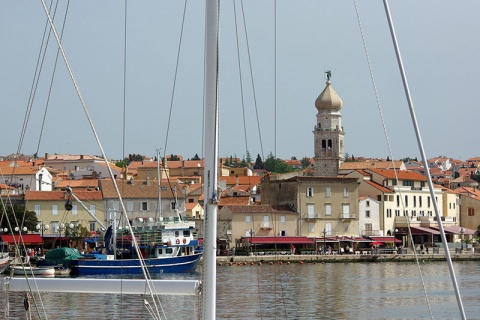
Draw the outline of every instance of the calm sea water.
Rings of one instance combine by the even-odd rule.
[[[418,265],[409,262],[395,263],[342,263],[245,266],[218,266],[217,271],[217,319],[431,319],[459,319],[460,316],[448,268],[446,262],[435,262],[421,263],[420,267],[425,285],[426,294],[423,287]],[[45,310],[42,319],[151,319],[143,305],[144,298],[135,296],[44,293],[41,297]],[[480,319],[480,275],[478,262],[455,262],[454,265],[466,313],[468,319]],[[200,313],[198,298],[194,297],[165,296],[161,298],[161,305],[165,312],[167,319],[196,319]],[[9,319],[26,319],[23,303],[23,294],[10,292],[8,298],[10,305]],[[191,275],[162,275],[163,278],[193,279],[198,278],[198,274]],[[6,293],[2,292],[0,305],[5,306]],[[32,312],[33,319],[40,319],[38,315]],[[2,310],[0,318],[5,315]],[[427,293],[430,309],[427,302]]]

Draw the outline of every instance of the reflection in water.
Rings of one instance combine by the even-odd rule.
[[[430,314],[417,264],[403,262],[395,263],[388,263],[342,263],[245,266],[222,266],[217,268],[217,319],[430,319]],[[144,306],[144,298],[135,296],[44,293],[41,297],[49,319],[67,319],[71,317],[77,319],[151,319]],[[446,262],[420,263],[432,314],[434,319],[458,319],[459,315],[454,291]],[[480,318],[480,274],[477,273],[477,262],[456,262],[454,265],[468,319]],[[199,316],[198,297],[162,296],[160,300],[167,319],[193,319]],[[9,297],[10,307],[10,319],[25,319],[25,312],[23,308],[23,294],[11,292]],[[165,275],[159,277],[166,279],[197,279],[199,275]],[[42,319],[46,318],[42,313]]]

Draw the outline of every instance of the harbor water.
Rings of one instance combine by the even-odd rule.
[[[447,263],[443,262],[420,262],[419,266],[412,262],[304,263],[279,264],[217,266],[217,319],[442,319],[461,319]],[[41,301],[37,299],[42,319],[151,319],[144,306],[144,297],[124,295],[94,294],[41,293]],[[480,276],[478,262],[472,261],[453,262],[467,319],[480,319]],[[198,297],[162,296],[158,308],[164,309],[165,319],[197,319],[200,313]],[[13,292],[2,291],[1,306],[9,302],[9,319],[27,319],[23,304],[23,293]],[[166,279],[198,279],[200,274],[164,274],[159,277]],[[40,319],[32,301],[30,311],[33,319]]]

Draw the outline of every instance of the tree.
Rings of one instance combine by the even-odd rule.
[[[196,153],[194,157],[193,156],[192,160],[200,160],[200,158],[197,153]]]
[[[297,160],[297,159],[294,155],[293,157],[292,155],[291,160]]]
[[[178,161],[181,159],[176,155],[171,154],[170,157],[170,159],[168,160],[173,161]]]
[[[302,168],[306,168],[310,166],[310,159],[307,157],[303,157],[301,160],[301,162]]]
[[[293,167],[284,161],[280,159],[275,159],[271,151],[265,162],[265,169],[270,172],[275,173],[286,173],[294,171]]]
[[[90,231],[85,227],[80,224],[76,225],[74,225],[73,229],[69,227],[68,226],[65,230],[65,236],[68,240],[72,242],[72,246],[71,247],[83,246],[83,239],[90,236]]]
[[[1,203],[0,205],[0,212],[4,213],[5,211],[6,215],[1,221],[1,228],[3,229],[7,228],[10,232],[17,233],[19,232],[15,232],[15,227],[21,228],[26,227],[30,231],[36,230],[37,221],[37,217],[35,211],[26,211],[25,205],[16,205],[10,206],[10,205],[5,208]]]
[[[254,166],[254,169],[261,170],[259,169],[264,169],[265,167],[263,163],[262,159],[258,153],[257,156]]]
[[[246,158],[246,162],[250,165],[252,162],[252,160],[250,152],[247,150]]]

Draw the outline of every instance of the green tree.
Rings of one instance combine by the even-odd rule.
[[[246,158],[246,162],[250,165],[252,162],[252,160],[250,152],[247,150]]]
[[[265,169],[270,172],[275,173],[286,173],[294,171],[293,167],[284,161],[280,159],[275,159],[271,151],[265,162]]]
[[[124,160],[120,161],[117,161],[115,164],[117,167],[124,168],[128,166],[126,161]]]
[[[257,156],[254,166],[254,169],[260,170],[261,169],[265,169],[264,163],[263,163],[262,159],[258,153]]]
[[[0,205],[0,212],[7,214],[1,220],[1,228],[7,228],[10,232],[17,233],[19,232],[15,232],[15,227],[21,228],[26,227],[28,231],[36,231],[37,219],[35,211],[26,211],[25,205],[16,205],[4,207],[1,203]]]
[[[200,160],[200,158],[197,153],[196,153],[194,157],[193,156],[192,160]]]
[[[179,161],[180,159],[180,157],[176,155],[171,154],[170,157],[169,161]]]
[[[292,155],[291,160],[297,160],[297,159],[294,155],[293,157]]]
[[[302,168],[306,168],[310,166],[310,159],[307,157],[303,157],[301,160],[301,162]]]

